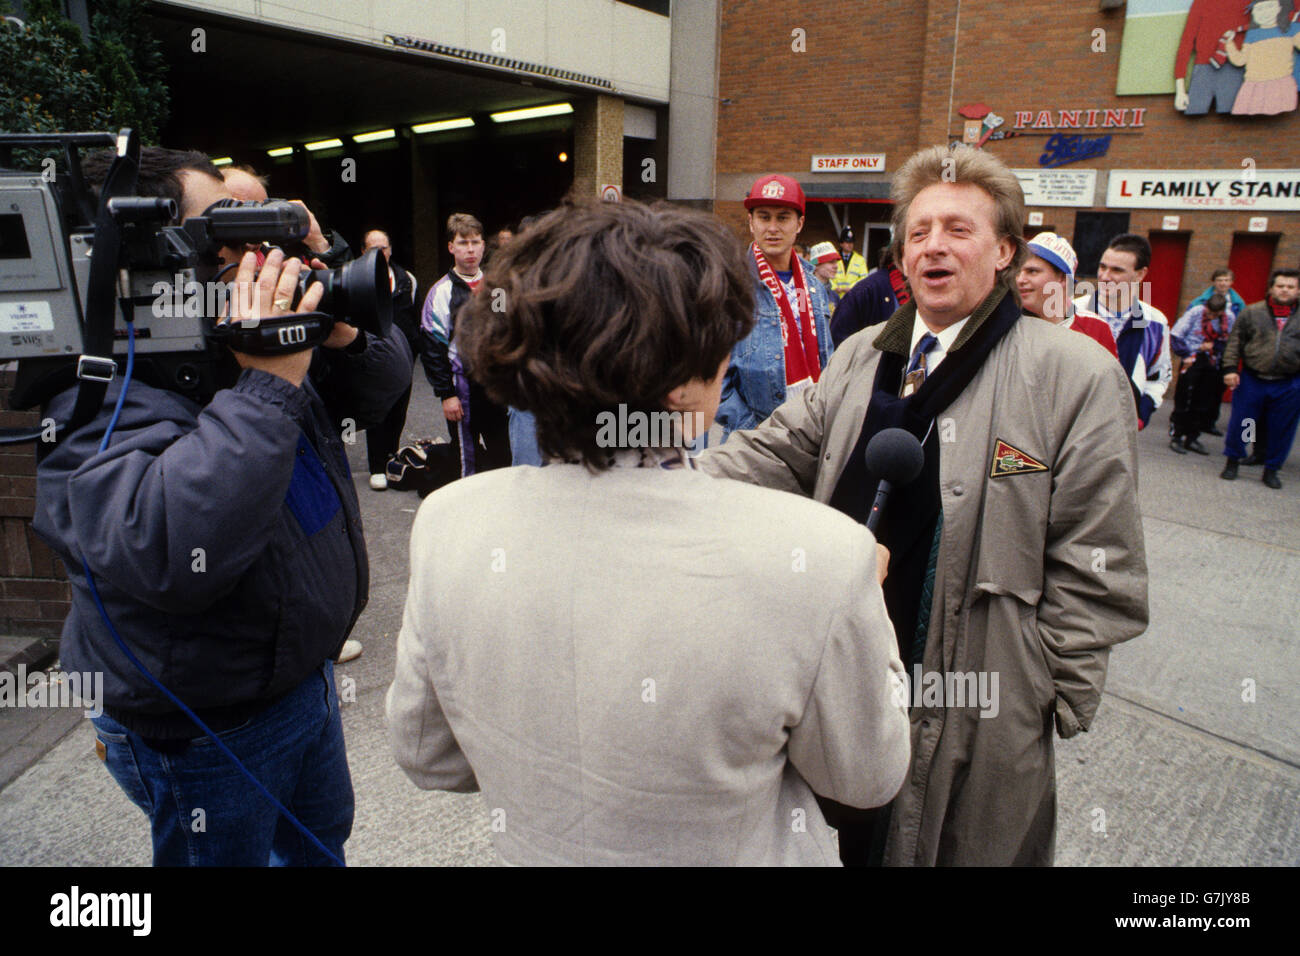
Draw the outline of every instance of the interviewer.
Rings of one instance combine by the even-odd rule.
[[[752,327],[751,285],[738,244],[714,219],[691,211],[626,203],[562,209],[545,217],[498,254],[462,317],[456,345],[496,401],[533,412],[548,467],[502,469],[461,480],[428,497],[418,513],[411,538],[411,577],[387,712],[396,759],[420,788],[484,792],[497,853],[511,864],[839,864],[837,853],[812,791],[861,808],[883,804],[897,792],[909,760],[908,723],[897,686],[901,668],[878,582],[875,540],[861,525],[810,500],[696,472],[682,445],[714,417],[730,350]],[[667,409],[683,426],[657,448],[635,424]]]

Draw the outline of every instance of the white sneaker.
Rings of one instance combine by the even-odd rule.
[[[362,642],[356,639],[349,639],[345,641],[338,658],[337,663],[345,663],[355,659],[362,655],[363,647]]]
[[[387,477],[383,474],[371,474],[369,481],[370,489],[377,491],[386,490],[388,486]]]

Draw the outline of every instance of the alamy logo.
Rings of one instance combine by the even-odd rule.
[[[967,708],[979,708],[981,718],[995,718],[1000,711],[999,694],[999,671],[943,672],[927,671],[917,662],[910,680],[905,671],[894,680],[893,697],[895,704],[914,707]]]
[[[37,670],[29,675],[25,664],[19,664],[16,672],[0,671],[0,707],[28,708],[85,707],[84,715],[89,718],[99,717],[102,713],[103,687],[103,672],[73,672]]]
[[[50,925],[56,927],[130,927],[134,936],[148,936],[151,931],[151,893],[81,893],[78,886],[73,885],[68,893],[56,893],[51,898]]]
[[[694,448],[694,438],[707,433],[708,424],[702,412],[658,411],[650,412],[628,408],[626,404],[620,404],[616,411],[601,411],[596,418],[597,431],[596,444],[603,449]]]

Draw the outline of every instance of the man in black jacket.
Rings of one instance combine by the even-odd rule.
[[[391,240],[383,230],[370,230],[364,237],[363,244],[366,251],[372,248],[379,249],[387,261],[389,280],[393,302],[393,323],[405,337],[413,355],[418,354],[420,317],[417,302],[418,282],[413,275],[392,260]],[[387,489],[386,462],[398,449],[409,405],[410,389],[409,384],[383,421],[367,431],[367,456],[370,475],[369,483],[372,490],[381,491]]]
[[[360,428],[381,419],[409,380],[410,358],[399,332],[384,339],[339,323],[321,348],[279,356],[233,353],[237,378],[203,407],[143,375],[132,381],[107,448],[99,450],[123,381],[115,376],[98,417],[62,440],[38,462],[35,529],[64,561],[74,596],[59,650],[68,667],[104,674],[104,714],[94,720],[100,756],[126,795],[150,817],[155,865],[305,865],[341,861],[354,807],[331,664],[367,602],[368,569],[358,504],[339,431],[348,417]],[[258,272],[254,253],[239,257],[230,318],[270,318],[316,308],[319,285],[308,290],[296,311],[291,302],[302,263],[275,250]],[[144,149],[140,193],[180,196],[181,218],[193,217],[230,192],[202,154]],[[150,675],[197,715],[313,836],[309,838],[254,787]],[[66,422],[77,392],[70,388],[53,397],[44,414]]]
[[[1224,383],[1234,389],[1231,419],[1225,438],[1226,463],[1221,478],[1235,480],[1246,441],[1256,441],[1257,448],[1264,447],[1257,429],[1266,425],[1267,443],[1263,456],[1263,482],[1272,489],[1282,488],[1277,472],[1290,454],[1300,416],[1300,270],[1282,269],[1273,271],[1266,300],[1248,306],[1234,323],[1223,355]],[[1244,367],[1239,375],[1236,370],[1239,359]]]

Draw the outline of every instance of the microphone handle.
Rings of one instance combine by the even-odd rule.
[[[883,509],[892,489],[892,485],[888,480],[882,479],[879,483],[876,495],[866,522],[867,529],[875,534]]]

